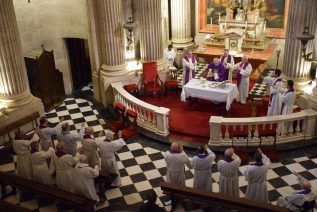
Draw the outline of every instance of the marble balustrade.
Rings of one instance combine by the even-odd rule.
[[[158,107],[147,103],[133,96],[129,93],[123,88],[123,84],[121,82],[111,83],[112,89],[113,87],[114,104],[119,103],[125,105],[126,109],[130,109],[138,113],[137,121],[138,125],[139,126],[160,135],[167,136],[169,132],[168,118],[170,109],[162,107]]]

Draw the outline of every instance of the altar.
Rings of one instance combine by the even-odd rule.
[[[207,81],[202,84],[199,79],[192,79],[184,86],[182,91],[181,98],[182,101],[186,102],[186,99],[190,97],[205,99],[207,100],[219,102],[225,102],[226,104],[226,110],[229,111],[233,100],[238,98],[238,92],[237,85],[235,84],[230,83],[225,87],[220,87],[213,84],[214,82]]]
[[[269,44],[267,48],[265,50],[252,52],[243,50],[233,55],[235,63],[241,62],[242,55],[245,55],[249,57],[249,61],[254,69],[255,69],[266,62],[275,52],[276,46],[277,48],[277,44]],[[204,47],[206,48],[200,48],[196,49],[193,53],[195,54],[198,59],[199,62],[209,63],[216,57],[220,57],[223,53],[223,48],[208,46]]]

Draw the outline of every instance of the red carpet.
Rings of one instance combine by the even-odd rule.
[[[251,108],[248,104],[242,105],[236,102],[232,103],[230,111],[224,111],[225,103],[215,104],[209,101],[200,99],[199,98],[198,103],[194,104],[190,110],[188,103],[182,102],[181,103],[180,96],[176,96],[175,92],[169,92],[169,95],[162,97],[164,98],[158,97],[156,99],[153,97],[142,98],[142,100],[154,105],[162,107],[170,108],[169,120],[170,138],[192,142],[207,143],[210,136],[209,122],[210,116],[238,117],[250,117],[251,113]],[[258,116],[266,116],[267,107],[268,106],[264,105],[258,108]],[[254,85],[254,83],[250,83],[251,89]],[[241,132],[246,133],[246,129]],[[232,131],[230,128],[230,132]]]

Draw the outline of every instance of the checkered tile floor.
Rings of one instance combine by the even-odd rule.
[[[142,144],[142,138],[137,138],[127,142],[127,145],[117,152],[117,156],[118,164],[122,180],[122,186],[117,188],[106,191],[107,200],[100,211],[137,211],[140,205],[146,198],[146,194],[148,190],[154,190],[159,197],[157,203],[163,207],[165,202],[169,200],[167,196],[163,195],[160,189],[160,183],[166,179],[166,164],[163,157],[163,152],[168,148],[167,146],[155,148]],[[268,181],[269,199],[274,205],[278,197],[292,193],[293,190],[300,188],[292,171],[295,170],[312,182],[314,188],[317,188],[317,157],[309,156],[285,160],[279,163],[273,163],[272,168],[268,173]],[[64,116],[66,120],[70,123],[73,131],[78,130],[82,122],[86,122],[90,126],[94,128],[96,133],[107,128],[107,124],[101,126],[97,120],[102,118],[92,103],[84,99],[67,98],[63,104],[46,115],[51,123],[57,123],[60,116]],[[38,211],[57,211],[57,207],[55,201],[51,199],[37,196],[33,194],[23,192],[19,195],[9,196],[6,201],[16,204]],[[12,156],[4,159],[2,155],[0,162],[0,171],[11,172],[15,172],[16,162],[16,157]],[[240,196],[243,197],[247,186],[247,182],[242,174],[247,166],[241,166],[239,176]],[[213,191],[218,192],[219,173],[214,162],[212,166],[212,173]],[[186,185],[192,188],[193,182],[193,170],[186,167]],[[196,209],[189,205],[183,203],[178,206],[177,211],[190,211]],[[193,155],[193,151],[188,151],[189,155]],[[168,211],[171,206],[165,206]],[[217,159],[223,157],[217,155]]]
[[[254,95],[258,95],[262,96],[266,94],[266,92],[267,84],[262,82],[263,83],[255,83],[254,87],[251,89],[249,93]],[[198,79],[201,77],[205,77],[205,71],[208,65],[209,64],[203,63],[197,63],[195,75],[195,78]],[[176,73],[176,76],[178,83],[179,88],[183,87],[182,86],[182,78],[183,69],[179,69]],[[274,71],[269,70],[269,71],[266,72],[265,76],[272,77],[274,76]]]

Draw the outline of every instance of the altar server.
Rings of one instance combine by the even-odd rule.
[[[114,132],[108,131],[106,133],[106,138],[105,140],[100,142],[99,146],[101,161],[101,171],[115,174],[119,175],[117,177],[111,185],[111,186],[116,187],[120,186],[121,184],[120,172],[119,171],[115,155],[117,151],[121,149],[122,147],[126,145],[125,141],[122,138],[122,133],[120,130],[118,133],[119,139],[117,140],[113,140],[113,136]]]
[[[185,57],[183,59],[183,77],[182,84],[183,86],[187,84],[191,79],[195,78],[195,66],[197,62],[194,55],[193,55],[191,50],[187,49],[185,52]]]
[[[248,60],[248,58],[247,56],[243,56],[242,58],[242,62],[237,63],[234,67],[234,69],[238,70],[237,75],[237,84],[239,92],[239,99],[238,101],[242,104],[246,104],[246,100],[248,96],[249,90],[249,77],[252,71],[252,67]]]
[[[173,48],[173,45],[171,44],[170,43],[166,49],[164,49],[163,54],[163,58],[164,56],[165,64],[168,71],[168,68],[174,66],[174,62],[176,57],[176,54]]]
[[[189,168],[190,166],[189,160],[186,154],[183,150],[183,147],[176,142],[175,142],[171,144],[171,150],[165,152],[164,157],[165,160],[167,165],[167,171],[166,182],[169,183],[181,185],[185,186],[185,163]]]
[[[248,184],[245,196],[246,199],[255,200],[266,202],[268,202],[268,197],[267,184],[266,179],[267,181],[267,173],[269,169],[271,164],[270,160],[266,155],[262,153],[261,149],[258,149],[258,150],[255,155],[255,163],[251,165],[248,165],[246,170],[244,173],[245,178],[248,183]]]
[[[267,116],[271,116],[280,115],[281,107],[281,94],[280,94],[283,82],[282,83],[282,78],[280,77],[281,73],[281,70],[277,69],[276,71],[275,69],[275,76],[274,78],[268,77],[264,77],[263,81],[269,84],[270,86],[270,97],[268,109]]]
[[[75,167],[74,171],[73,186],[73,192],[76,194],[81,195],[99,202],[99,198],[96,191],[94,183],[94,178],[98,177],[99,175],[99,170],[98,166],[99,164],[99,160],[94,168],[89,167],[88,163],[88,159],[86,155],[81,155],[79,158],[79,162]]]
[[[62,124],[62,130],[61,132],[57,134],[57,140],[59,141],[63,141],[65,144],[65,150],[67,154],[72,154],[70,155],[75,156],[77,151],[77,142],[83,135],[85,130],[84,128],[85,124],[83,123],[81,126],[81,128],[79,134],[77,133],[71,133],[69,130],[69,124],[70,123],[66,122]]]
[[[15,137],[13,141],[13,149],[14,151],[17,155],[17,175],[21,177],[23,177],[30,180],[32,179],[32,167],[29,156],[30,156],[30,146],[33,141],[34,140],[28,140],[24,139],[24,132],[20,128],[15,131]]]
[[[206,71],[206,77],[208,81],[214,81],[221,82],[227,80],[228,80],[228,73],[225,68],[223,64],[219,61],[219,58],[214,58],[212,62],[207,66]]]
[[[44,151],[40,150],[38,142],[33,142],[31,145],[31,151],[30,160],[32,165],[33,175],[33,180],[43,184],[53,185],[52,177],[50,173],[48,165],[46,160],[50,158],[54,154],[54,150],[51,146],[47,151]]]
[[[233,148],[229,148],[225,150],[225,155],[224,153],[225,158],[223,160],[219,160],[217,164],[217,168],[220,173],[219,185],[219,189],[220,193],[221,193],[232,196],[239,197],[239,188],[238,179],[239,167],[241,163],[240,157],[236,155]]]
[[[293,173],[297,176],[297,179],[302,189],[303,190],[299,190],[292,192],[294,193],[290,195],[285,197],[279,197],[277,203],[277,205],[285,207],[291,211],[293,211],[297,212],[301,211],[300,208],[305,202],[306,201],[311,202],[309,201],[314,201],[316,198],[316,193],[312,191],[312,187],[310,182],[296,172]]]
[[[284,95],[283,93],[281,98],[282,100],[281,115],[289,114],[293,113],[293,109],[296,95],[293,86],[294,86],[294,82],[291,80],[287,80],[287,91],[286,89]]]
[[[96,164],[97,160],[99,160],[98,147],[97,141],[93,138],[93,133],[94,131],[92,127],[87,127],[85,131],[85,134],[81,140],[82,147],[81,154],[83,154],[87,156],[88,158],[88,163],[90,167],[94,168]]]
[[[198,145],[198,155],[194,156],[191,162],[190,161],[191,167],[195,170],[194,175],[193,189],[194,188],[201,189],[203,190],[212,191],[212,174],[211,169],[212,163],[216,157],[216,155],[209,149],[207,144],[204,146],[200,145],[199,147]]]
[[[233,67],[235,63],[234,64],[234,59],[232,55],[229,54],[229,50],[228,49],[224,49],[224,53],[223,54],[220,58],[220,61],[224,66],[227,72],[228,78],[228,80],[232,81],[232,67]]]
[[[39,127],[36,131],[40,138],[40,142],[41,148],[43,151],[47,151],[52,143],[51,136],[61,132],[62,124],[64,118],[62,117],[59,119],[60,121],[56,126],[52,128],[48,127],[48,121],[45,116],[40,118],[40,123]]]
[[[77,162],[72,155],[66,153],[64,149],[65,144],[63,143],[65,142],[58,142],[56,146],[56,150],[55,154],[52,155],[52,157],[50,165],[50,174],[52,174],[56,171],[56,184],[58,189],[63,190],[68,192],[72,192],[72,184],[74,176],[74,166],[75,166]]]

